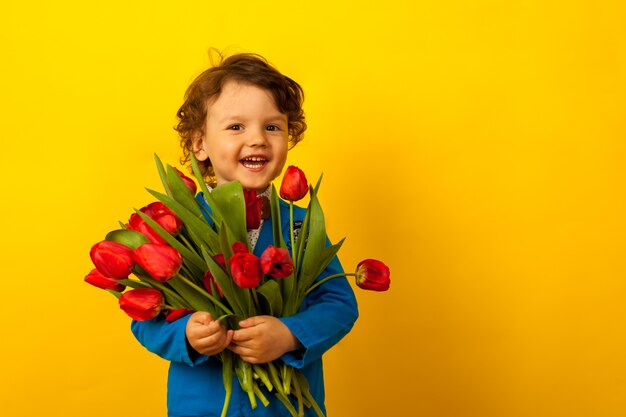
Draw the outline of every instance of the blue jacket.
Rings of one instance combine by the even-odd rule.
[[[220,417],[225,394],[222,378],[221,362],[215,358],[201,355],[193,351],[186,340],[185,331],[189,315],[170,324],[160,316],[152,320],[139,322],[133,321],[131,327],[133,333],[140,343],[150,351],[171,362],[169,368],[167,398],[168,417]],[[301,370],[309,382],[311,393],[325,413],[322,355],[349,332],[358,316],[357,303],[350,285],[344,277],[329,280],[307,295],[299,312],[293,316],[280,318],[302,344],[303,349],[285,354],[280,358],[286,363]],[[290,415],[282,403],[271,394],[265,394],[270,403],[266,408],[259,401],[256,410],[251,409],[248,398],[235,378],[233,382],[233,391],[228,412],[228,417],[257,416],[277,417]],[[254,252],[258,257],[268,245],[273,243],[271,218],[264,221]],[[281,200],[281,220],[284,238],[290,250],[289,227],[289,205]],[[344,271],[336,256],[318,279]],[[294,207],[294,221],[302,221],[306,210],[299,207]],[[305,409],[305,416],[315,416],[313,409]],[[198,200],[204,202],[200,194]]]

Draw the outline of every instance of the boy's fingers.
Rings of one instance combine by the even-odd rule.
[[[239,325],[240,327],[245,328],[253,327],[260,324],[264,322],[263,316],[255,316],[241,321],[240,320]]]
[[[208,324],[212,322],[213,320],[211,314],[207,312],[200,312],[202,313],[200,316],[200,317],[204,323],[204,324]]]
[[[245,329],[241,329],[239,330],[233,331],[232,340],[236,342],[244,342],[244,341],[252,339],[252,331]]]
[[[234,333],[234,331],[232,330],[228,330],[226,334],[226,341],[225,346],[226,346],[230,345],[233,339]]]
[[[206,312],[196,312],[198,313],[194,313],[193,321],[197,323],[204,324],[209,324],[212,320],[210,313]]]

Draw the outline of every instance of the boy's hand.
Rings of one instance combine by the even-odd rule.
[[[241,357],[244,361],[255,364],[260,363],[266,363],[278,358],[287,352],[295,350],[301,347],[300,343],[287,327],[278,318],[271,316],[255,316],[239,322],[240,329],[235,331],[232,337],[232,342],[228,348]]]
[[[233,330],[227,331],[221,323],[212,319],[211,315],[207,312],[199,311],[192,314],[187,323],[186,328],[186,336],[191,347],[201,354],[208,356],[214,355],[224,350],[230,344],[233,337]]]

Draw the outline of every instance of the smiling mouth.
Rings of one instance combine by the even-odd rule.
[[[256,170],[263,168],[268,162],[268,159],[264,157],[260,156],[252,156],[241,159],[240,162],[245,168]]]

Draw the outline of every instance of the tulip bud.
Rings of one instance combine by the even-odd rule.
[[[105,276],[100,273],[97,269],[93,269],[86,277],[85,275],[84,281],[96,287],[107,290],[112,290],[118,292],[123,292],[126,287],[113,279]]]
[[[182,265],[183,261],[182,257],[178,251],[170,246],[157,243],[147,243],[140,246],[132,252],[132,256],[135,261],[154,278],[162,282],[166,282],[177,274]]]
[[[169,233],[175,235],[179,233],[183,226],[183,222],[164,204],[160,202],[154,202],[140,209],[140,211],[144,213],[152,219]],[[127,227],[132,230],[140,232],[146,236],[151,242],[156,243],[166,244],[165,240],[136,213],[133,213],[130,218]]]
[[[119,243],[104,240],[98,243],[93,246],[90,251],[90,256],[94,264],[100,273],[106,277],[117,279],[127,278],[135,264],[131,254],[131,249]]]
[[[308,184],[304,172],[295,166],[289,166],[284,174],[280,189],[280,197],[289,201],[297,201],[303,198],[308,193]]]
[[[182,309],[168,310],[165,313],[165,318],[167,322],[173,322],[193,312],[193,310],[190,310],[186,308],[180,308]]]
[[[240,253],[238,252],[247,253],[249,252],[248,248],[244,243],[237,241],[232,245],[232,249],[234,253]]]
[[[204,287],[207,291],[210,294],[215,296],[215,294],[214,287],[219,295],[221,297],[225,296],[223,292],[217,283],[213,275],[212,275],[210,271],[207,271],[204,275],[202,282]]]
[[[197,190],[197,186],[193,180],[185,175],[185,174],[178,169],[174,168],[184,182],[188,189],[190,190],[191,194],[195,195]]]
[[[260,257],[261,269],[262,273],[267,274],[275,278],[283,278],[287,277],[293,273],[293,262],[287,250],[283,248],[277,248],[271,245],[270,244]]]
[[[259,285],[262,277],[259,259],[252,254],[240,252],[234,254],[229,260],[230,267],[234,282],[241,288],[253,288]]]
[[[377,260],[371,259],[362,260],[357,266],[356,275],[356,285],[365,290],[382,291],[388,290],[390,285],[390,270],[385,264]]]
[[[226,267],[226,263],[224,255],[220,253],[221,254],[215,254],[217,255],[213,256],[214,260],[219,264],[225,269]]]
[[[153,288],[142,288],[138,289],[134,289],[123,293],[119,300],[120,308],[133,319],[139,321],[149,320],[157,316],[163,307],[164,301],[163,295],[157,290]]]
[[[246,211],[246,225],[248,230],[254,229],[258,229],[260,226],[262,214],[263,204],[262,200],[257,194],[255,190],[243,189]]]

